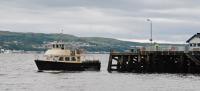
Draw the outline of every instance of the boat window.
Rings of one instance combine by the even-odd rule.
[[[76,61],[76,58],[74,57],[72,57],[72,61]]]
[[[77,54],[80,54],[80,50],[77,50]]]
[[[59,47],[56,43],[56,48],[60,48]]]
[[[71,59],[69,57],[65,57],[65,61],[69,61]]]
[[[75,51],[71,51],[71,55],[75,55]]]
[[[58,61],[58,56],[54,56],[56,57],[53,57],[53,61]]]
[[[61,57],[60,56],[59,61],[64,61],[63,57]]]
[[[62,44],[61,47],[61,49],[64,49],[64,44]]]
[[[200,43],[198,43],[198,47],[200,47]]]
[[[80,60],[80,57],[77,57],[77,60]]]
[[[55,48],[55,45],[53,43],[53,48]]]

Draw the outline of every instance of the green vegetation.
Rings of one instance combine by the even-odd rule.
[[[68,42],[73,44],[74,43],[78,44],[80,47],[88,51],[110,51],[110,49],[115,49],[113,50],[122,51],[127,50],[131,47],[129,46],[139,46],[146,45],[143,43],[134,42],[122,41],[110,38],[94,37],[77,37],[72,35],[64,34],[53,34],[35,33],[24,33],[14,32],[4,31],[0,31],[0,47],[4,49],[16,50],[35,51],[41,51],[45,50],[44,44],[49,42],[61,40]]]

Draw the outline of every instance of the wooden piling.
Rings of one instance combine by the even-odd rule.
[[[200,52],[194,52],[184,53],[184,51],[140,51],[135,53],[131,52],[110,52],[110,55],[108,63],[108,69],[107,67],[108,72],[116,71],[121,72],[130,72],[149,73],[191,73],[196,73],[200,72]]]

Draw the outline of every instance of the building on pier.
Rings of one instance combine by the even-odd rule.
[[[198,33],[194,35],[185,42],[189,44],[189,50],[192,51],[200,51],[200,33]]]

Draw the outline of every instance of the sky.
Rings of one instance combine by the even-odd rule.
[[[59,33],[64,29],[63,33],[83,37],[101,37],[114,38],[122,40],[141,42],[149,42],[150,34],[150,22],[146,20],[149,19],[152,21],[153,41],[160,43],[183,43],[192,36],[200,31],[200,0],[0,0],[0,30],[4,31],[23,32],[49,33]]]

